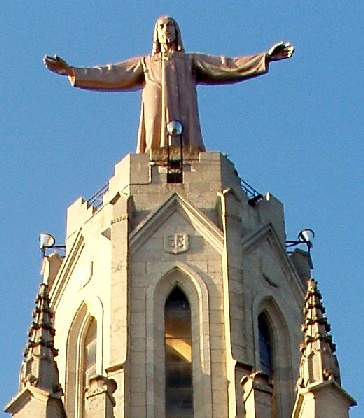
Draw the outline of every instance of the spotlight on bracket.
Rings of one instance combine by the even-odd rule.
[[[53,248],[64,249],[67,247],[63,245],[55,245],[55,239],[53,235],[49,233],[40,233],[39,238],[39,242],[40,248],[42,255],[42,257],[45,257],[46,253],[46,249]]]
[[[303,243],[304,243],[310,248],[314,247],[313,246],[314,235],[315,236],[313,229],[302,229],[298,235],[298,240]]]
[[[313,264],[311,256],[311,250],[313,247],[313,242],[315,235],[313,230],[309,228],[305,228],[307,229],[304,229],[299,232],[297,240],[293,241],[286,241],[286,248],[294,247],[301,244],[305,244],[307,246],[307,250],[308,262],[311,270],[312,268],[313,270]]]

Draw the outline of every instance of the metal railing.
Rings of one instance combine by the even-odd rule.
[[[105,193],[109,190],[109,184],[106,184],[100,189],[90,198],[87,200],[88,204],[96,208],[98,208],[102,206],[103,202],[103,197]]]
[[[249,200],[249,204],[253,206],[261,199],[263,198],[263,195],[260,193],[244,180],[240,178],[242,188],[246,194]],[[87,200],[88,204],[93,206],[97,208],[101,207],[103,203],[103,197],[105,193],[109,190],[109,185],[108,183],[97,191],[92,197]]]
[[[253,198],[259,195],[263,195],[260,193],[249,184],[245,181],[243,179],[239,179],[241,180],[241,185],[243,189],[247,195],[248,198]]]

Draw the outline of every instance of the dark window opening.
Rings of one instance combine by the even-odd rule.
[[[165,303],[165,367],[166,375],[165,379],[166,385],[166,418],[189,418],[193,417],[193,393],[192,370],[192,338],[191,309],[187,298],[181,289],[177,286],[170,294]]]
[[[273,369],[272,343],[272,342],[270,325],[266,316],[263,312],[258,318],[259,340],[259,346],[260,366],[261,370],[266,374],[270,376],[272,375]]]

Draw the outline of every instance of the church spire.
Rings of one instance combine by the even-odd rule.
[[[28,333],[28,339],[26,347],[24,351],[24,359],[20,375],[20,385],[22,389],[29,384],[36,387],[47,390],[51,393],[56,393],[61,391],[58,380],[58,369],[54,359],[58,355],[58,351],[54,348],[54,339],[55,331],[53,325],[53,314],[50,307],[50,302],[47,283],[42,282],[35,300],[35,307],[33,311],[33,321]]]
[[[48,291],[48,283],[46,278],[41,284],[35,300],[35,307],[33,311],[33,320],[28,333],[28,339],[24,354],[24,358],[20,373],[20,386],[18,394],[13,398],[5,408],[5,412],[9,413],[14,417],[31,417],[36,416],[40,418],[66,418],[65,412],[62,400],[63,393],[59,381],[59,375],[57,366],[55,359],[58,353],[54,346],[54,339],[55,331],[53,325],[53,313],[50,307],[50,301]]]
[[[340,375],[339,366],[335,355],[336,347],[332,341],[332,337],[330,333],[330,326],[325,315],[325,309],[322,304],[322,297],[317,286],[317,282],[311,278],[308,281],[307,291],[305,299],[304,316],[304,322],[301,329],[304,333],[304,340],[301,349],[302,357],[301,361],[299,387],[306,387],[311,384],[318,383],[330,380],[335,380],[340,386]]]
[[[339,367],[337,359],[335,355],[336,348],[332,341],[332,337],[330,333],[330,326],[325,315],[325,309],[322,304],[322,296],[318,289],[316,281],[311,277],[307,283],[307,291],[305,299],[304,316],[304,322],[302,326],[302,330],[304,334],[304,340],[301,346],[301,351],[302,355],[299,376],[297,397],[292,416],[293,418],[304,417],[330,418],[334,416],[342,418],[349,418],[349,407],[356,405],[355,400],[341,387],[341,383]]]

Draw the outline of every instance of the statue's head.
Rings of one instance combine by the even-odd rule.
[[[166,44],[169,46],[173,46],[173,49],[177,51],[184,51],[182,42],[181,33],[178,24],[172,17],[166,16],[162,16],[157,19],[154,29],[153,36],[153,40],[152,55],[161,52],[161,44]]]

